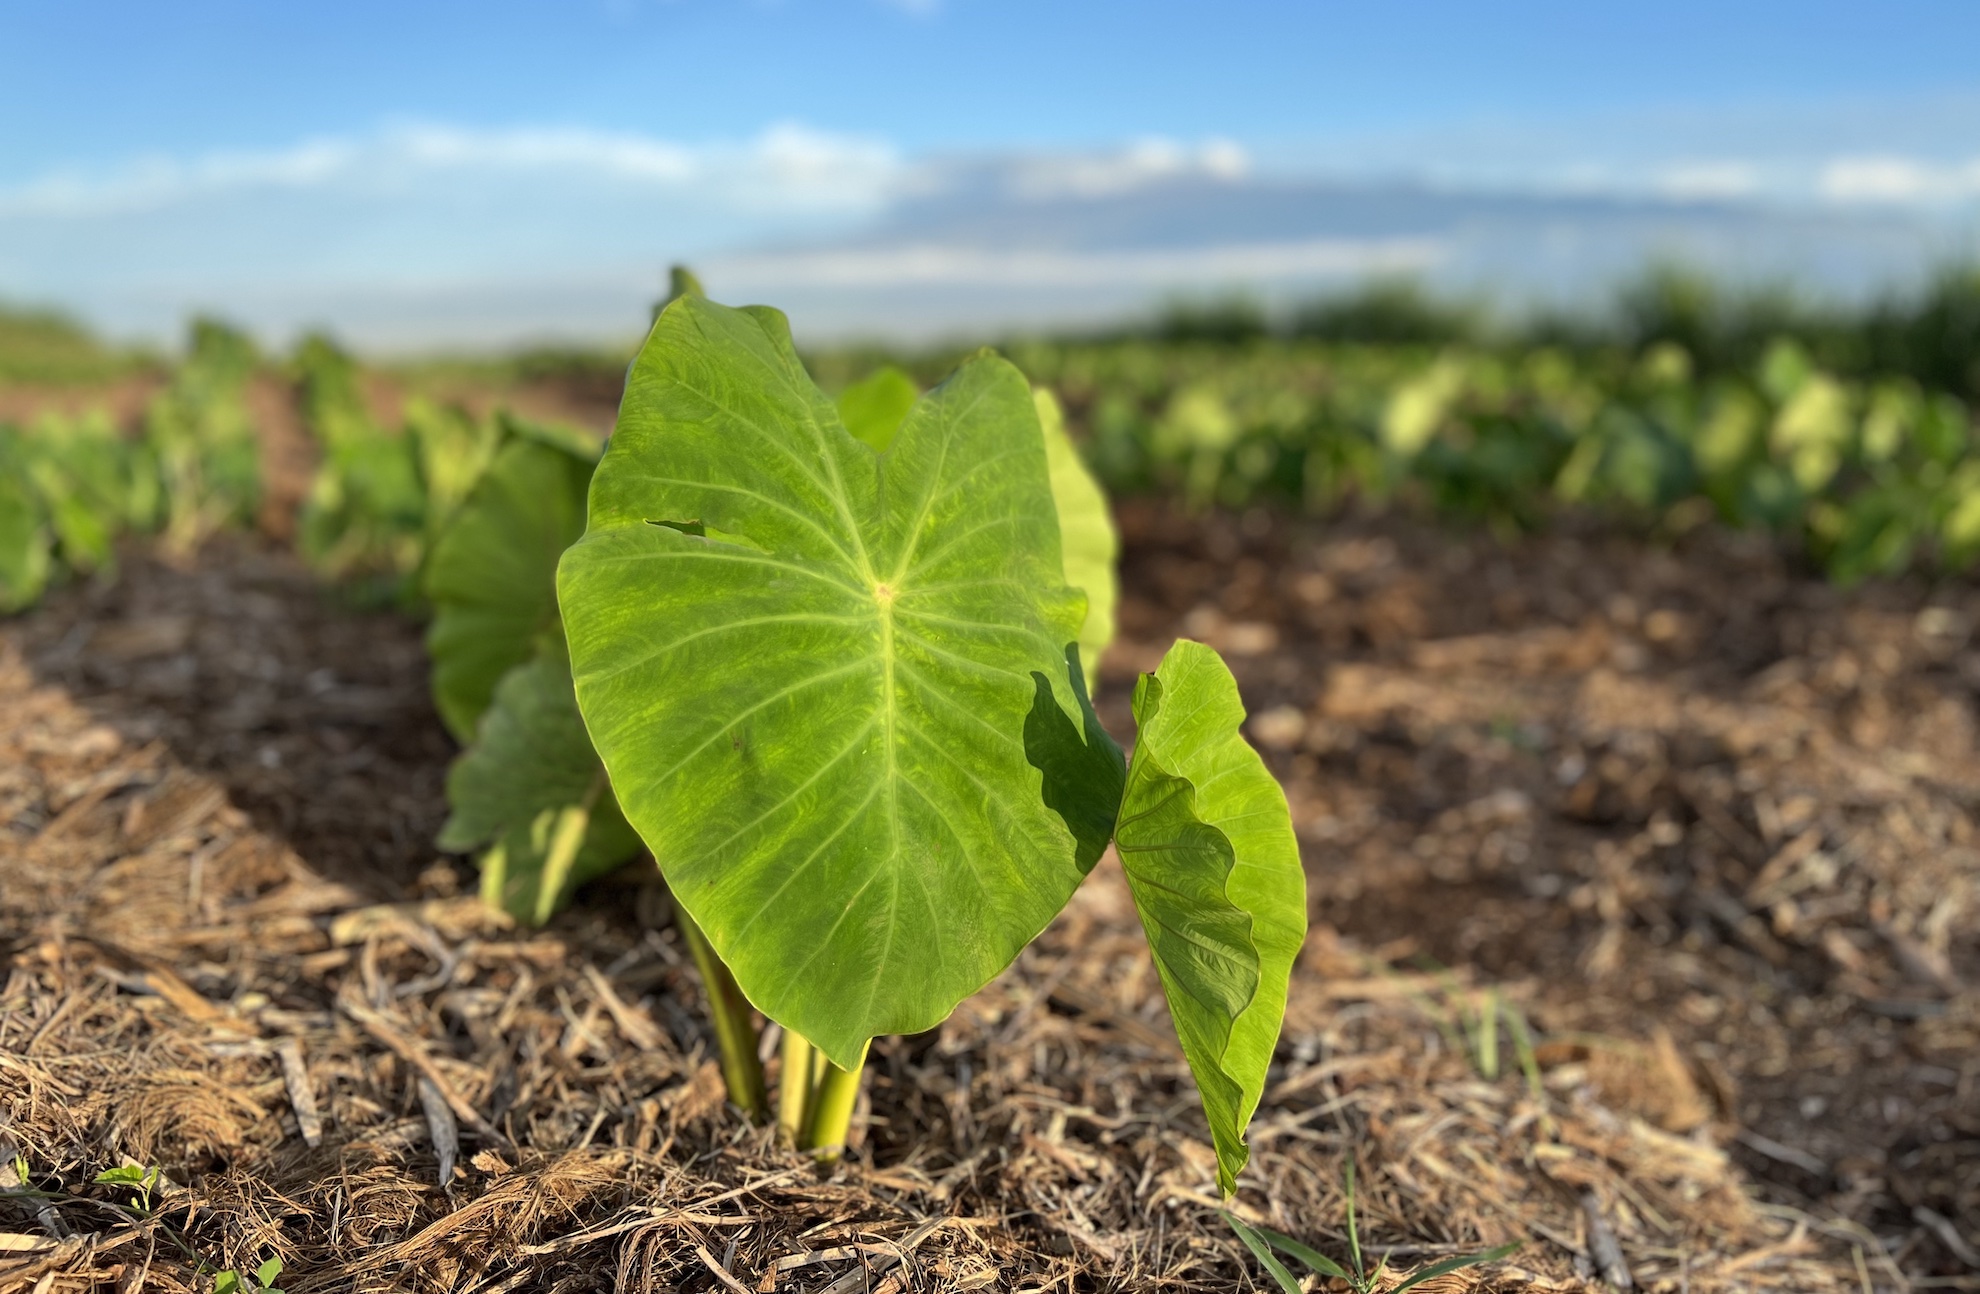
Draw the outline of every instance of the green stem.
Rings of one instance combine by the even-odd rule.
[[[499,840],[477,860],[480,871],[480,892],[483,902],[492,910],[499,912],[506,911],[505,894],[507,883],[508,865],[505,840]]]
[[[767,1120],[767,1099],[763,1073],[757,1051],[758,1036],[752,1018],[752,1009],[735,979],[677,896],[675,900],[676,919],[704,983],[716,1031],[722,1069],[731,1101],[741,1108],[751,1122],[760,1124]]]
[[[864,1067],[864,1047],[859,1062],[852,1070],[844,1070],[827,1060],[822,1078],[817,1086],[805,1144],[821,1163],[833,1163],[839,1159],[844,1149]]]
[[[605,785],[605,773],[601,767],[581,802],[558,810],[536,897],[535,924],[540,926],[548,923],[556,908],[557,901],[569,877],[588,830],[590,815]]]
[[[804,1148],[815,1083],[813,1077],[815,1050],[810,1042],[794,1030],[786,1028],[783,1033],[778,1118],[780,1129],[793,1147]]]

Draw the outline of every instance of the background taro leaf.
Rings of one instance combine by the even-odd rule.
[[[106,567],[112,563],[117,516],[114,508],[97,509],[93,500],[57,456],[44,447],[29,465],[29,476],[40,495],[64,564],[72,570],[89,571]]]
[[[756,1005],[851,1068],[872,1035],[929,1029],[996,973],[1058,912],[1100,849],[1092,832],[1080,841],[1066,823],[1092,821],[1040,772],[1067,760],[1039,742],[1078,741],[1082,714],[1063,660],[1084,619],[1084,596],[1065,586],[1043,438],[1024,377],[995,357],[974,358],[912,408],[884,457],[852,436],[800,364],[782,314],[765,308],[729,309],[689,296],[667,306],[631,371],[616,433],[593,482],[588,531],[559,567],[559,592],[581,707],[626,813],[653,850],[671,885]],[[1060,725],[1032,719],[1041,677]]]
[[[907,374],[895,366],[887,365],[847,388],[838,396],[837,408],[846,429],[857,439],[883,453],[888,449],[900,425],[919,396],[918,388]]]
[[[417,396],[406,404],[406,433],[416,448],[420,479],[425,496],[425,513],[429,532],[437,536],[467,498],[499,448],[503,433],[497,420],[476,417],[458,405],[441,405]]]
[[[446,780],[451,813],[439,840],[440,848],[466,852],[492,842],[495,846],[483,860],[484,896],[522,921],[541,923],[578,884],[616,868],[638,852],[639,841],[619,810],[577,708],[567,661],[552,649],[505,674],[482,721],[477,739],[455,762]],[[582,842],[565,867],[550,868],[560,814],[586,812]]]
[[[0,614],[30,607],[42,593],[50,574],[51,544],[41,502],[31,482],[26,451],[17,432],[0,425]]]
[[[595,433],[569,423],[526,418],[507,410],[497,412],[498,439],[504,441],[510,438],[523,439],[560,449],[587,464],[595,465],[601,451],[601,442]]]
[[[558,636],[555,573],[558,557],[583,531],[585,498],[593,466],[575,442],[565,447],[534,436],[515,435],[503,446],[435,544],[424,584],[435,613],[426,641],[434,665],[432,681],[435,703],[450,731],[462,742],[470,741],[501,677],[531,657],[541,641]]]
[[[1065,432],[1063,415],[1057,400],[1048,389],[1040,388],[1033,394],[1046,444],[1051,481],[1059,519],[1066,583],[1087,593],[1087,614],[1078,640],[1089,689],[1095,684],[1101,656],[1113,638],[1118,590],[1116,567],[1119,543],[1104,492]]]
[[[38,420],[25,445],[33,457],[30,468],[62,550],[63,562],[72,569],[86,571],[110,566],[114,558],[113,544],[117,535],[135,521],[143,521],[139,505],[149,505],[150,499],[140,500],[134,450],[105,416],[69,417],[47,415]]]
[[[366,423],[350,429],[327,446],[298,523],[298,543],[307,559],[321,572],[333,579],[360,572],[404,571],[416,564],[425,527],[427,498],[421,477],[416,443],[410,438]]]
[[[1143,675],[1133,699],[1138,731],[1114,838],[1148,937],[1185,1054],[1199,1085],[1218,1154],[1220,1185],[1228,1195],[1248,1157],[1243,1133],[1259,1100],[1284,1013],[1289,974],[1306,930],[1305,881],[1283,791],[1238,731],[1245,715],[1235,682],[1216,652],[1201,644],[1182,639],[1172,647],[1154,675]]]

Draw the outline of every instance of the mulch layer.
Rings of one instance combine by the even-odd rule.
[[[0,1290],[212,1290],[215,1273],[282,1259],[284,1290],[1247,1290],[1265,1279],[1219,1217],[1213,1153],[1117,868],[1104,861],[1065,914],[1011,969],[932,1034],[877,1042],[849,1160],[821,1172],[727,1108],[697,987],[650,866],[596,884],[545,931],[507,929],[476,903],[471,869],[433,851],[450,745],[429,706],[417,623],[340,603],[287,555],[248,541],[218,541],[183,568],[132,550],[116,578],[64,590],[0,630],[0,1257]],[[1706,535],[1669,550],[1572,534],[1508,545],[1393,520],[1298,526],[1265,516],[1193,518],[1127,507],[1122,640],[1104,666],[1103,715],[1125,738],[1127,683],[1182,632],[1228,654],[1252,706],[1251,735],[1285,781],[1308,865],[1314,920],[1235,1211],[1345,1258],[1345,1168],[1356,1164],[1363,1245],[1391,1262],[1377,1289],[1441,1257],[1521,1240],[1511,1259],[1417,1286],[1423,1290],[1845,1291],[1980,1287],[1980,751],[1980,591],[1968,584],[1832,590],[1768,549]],[[163,1174],[149,1191],[93,1179],[123,1164]]]

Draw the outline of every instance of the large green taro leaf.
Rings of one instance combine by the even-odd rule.
[[[1085,597],[1065,585],[1043,437],[1023,376],[996,357],[974,358],[912,408],[885,455],[854,438],[801,366],[782,315],[766,308],[730,309],[689,296],[667,306],[632,369],[616,432],[592,485],[588,531],[560,565],[559,591],[581,709],[622,804],[678,895],[757,1006],[850,1069],[870,1036],[929,1029],[998,972],[1056,914],[1104,847],[1115,801],[1086,769],[1102,759],[1064,655],[1084,622]]]
[[[476,740],[453,764],[446,783],[451,813],[439,839],[440,848],[462,852],[493,845],[482,859],[485,896],[520,920],[540,923],[565,902],[573,888],[626,862],[639,848],[639,840],[621,814],[577,708],[568,662],[554,647],[504,675],[481,722]],[[559,851],[560,828],[583,833]]]
[[[1257,1105],[1283,1018],[1290,972],[1306,930],[1305,882],[1284,793],[1239,731],[1245,715],[1235,682],[1215,651],[1184,639],[1173,645],[1156,672],[1140,679],[1133,702],[1138,732],[1115,832],[1115,844],[1151,946],[1185,1056],[1198,1083],[1218,1155],[1220,1185],[1228,1195],[1249,1156],[1243,1134]]]
[[[1119,543],[1104,492],[1065,431],[1062,409],[1051,391],[1040,387],[1033,395],[1045,436],[1052,487],[1058,511],[1066,582],[1086,593],[1089,605],[1078,641],[1090,688],[1095,683],[1101,656],[1113,638],[1118,594],[1116,567]]]
[[[1088,610],[1078,641],[1089,690],[1097,681],[1098,662],[1113,637],[1118,596],[1116,568],[1118,541],[1104,493],[1066,434],[1062,409],[1050,390],[1038,388],[1033,396],[1046,444],[1048,469],[1058,515],[1065,582],[1088,595]],[[884,453],[919,393],[911,378],[897,367],[885,366],[841,392],[836,405],[847,430],[856,438]]]
[[[433,663],[432,687],[436,705],[451,732],[464,743],[470,741],[500,679],[558,633],[555,575],[559,555],[583,532],[585,500],[593,466],[575,443],[567,448],[535,436],[516,435],[503,446],[438,539],[428,565],[424,588],[435,609],[426,644]]]

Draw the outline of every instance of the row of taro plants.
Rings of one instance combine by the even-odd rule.
[[[1671,533],[1711,520],[1788,537],[1843,581],[1923,566],[1959,571],[1980,561],[1980,438],[1959,395],[1922,387],[1908,377],[1842,376],[1821,370],[1795,340],[1780,338],[1744,367],[1718,363],[1702,374],[1674,341],[1632,351],[1291,341],[1264,337],[1238,343],[1132,340],[1097,343],[1019,343],[1010,355],[1034,382],[1060,392],[1094,469],[1111,492],[1174,494],[1197,506],[1293,505],[1324,514],[1345,504],[1404,504],[1520,530],[1543,524],[1568,506]],[[216,325],[199,325],[188,357],[153,403],[141,438],[122,437],[101,418],[48,417],[25,429],[0,428],[0,609],[31,605],[51,577],[102,567],[120,530],[162,530],[180,549],[253,514],[261,482],[245,392],[257,362],[246,340]],[[366,408],[358,366],[328,342],[309,340],[290,365],[321,460],[300,522],[300,548],[328,576],[393,597],[414,594],[424,555],[501,438],[493,422],[414,400],[401,428],[383,428]],[[938,377],[951,363],[937,359],[922,376]],[[828,356],[827,372],[859,361]]]
[[[1100,480],[1115,494],[1160,493],[1203,507],[1290,506],[1325,515],[1348,503],[1407,506],[1514,530],[1534,529],[1571,508],[1665,534],[1712,522],[1777,534],[1802,548],[1834,578],[1849,581],[1917,566],[1958,571],[1980,562],[1980,446],[1971,411],[1957,394],[1924,388],[1908,377],[1845,377],[1821,370],[1798,342],[1782,337],[1746,367],[1700,373],[1684,348],[1666,341],[1637,351],[1354,344],[1261,338],[1239,344],[1148,340],[1016,344],[1010,356],[1033,380],[1060,392]]]
[[[0,612],[18,611],[36,603],[53,580],[107,570],[113,565],[116,541],[124,534],[157,535],[169,552],[185,556],[217,532],[253,526],[262,516],[267,484],[263,438],[257,423],[273,403],[292,399],[317,457],[296,521],[298,548],[319,572],[379,600],[403,599],[412,593],[431,542],[485,467],[502,433],[500,423],[422,400],[410,402],[402,428],[385,428],[367,409],[356,362],[319,337],[306,340],[283,371],[272,373],[248,338],[220,324],[196,322],[186,356],[150,401],[135,435],[120,428],[103,412],[41,415],[23,428],[0,423]]]
[[[244,337],[216,325],[198,324],[187,357],[151,403],[140,436],[127,436],[103,414],[44,416],[24,430],[0,424],[0,613],[32,606],[52,580],[66,573],[86,574],[110,567],[117,538],[127,532],[157,532],[175,550],[187,552],[216,530],[251,523],[260,497],[260,455],[246,400],[246,388],[258,360]]]

